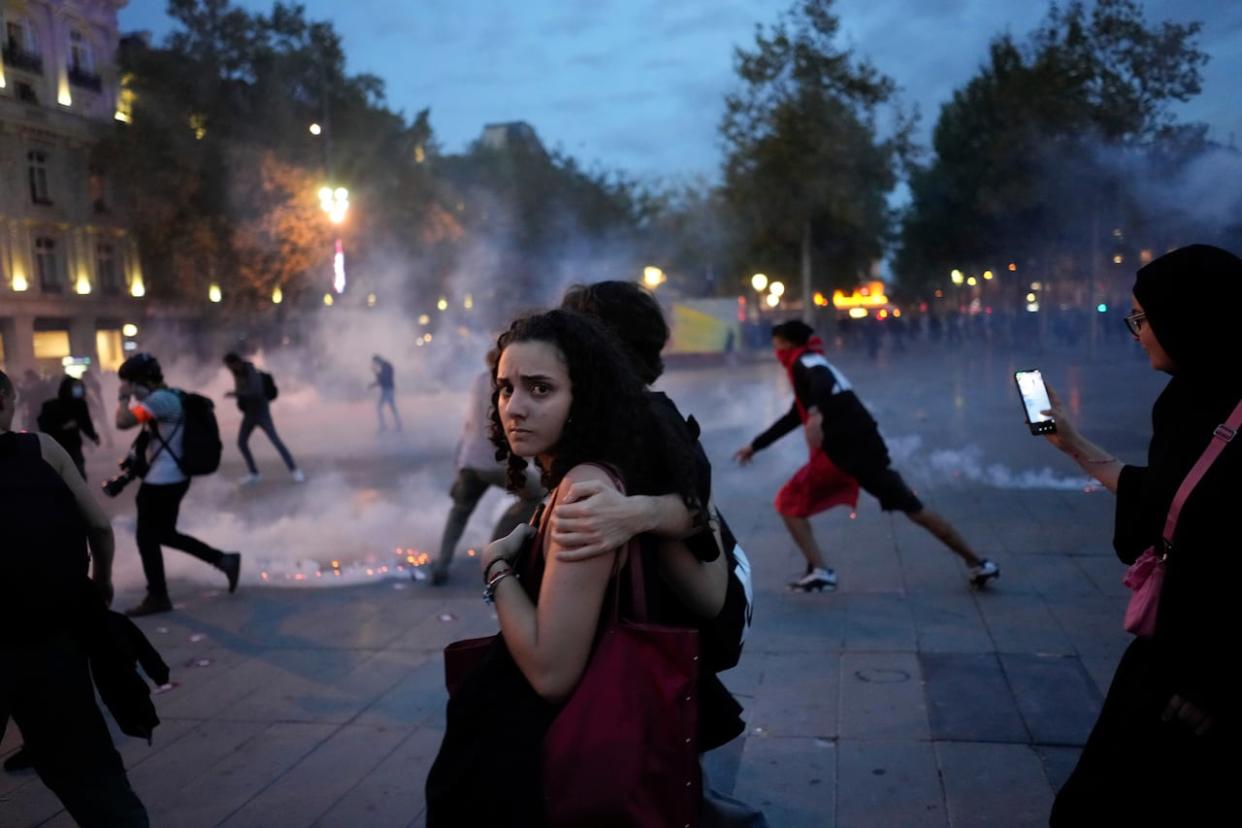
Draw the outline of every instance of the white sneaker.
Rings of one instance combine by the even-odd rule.
[[[302,483],[306,482],[306,477],[302,470],[298,469],[294,469],[291,473],[293,481],[297,483]]]
[[[257,473],[252,473],[244,476],[239,480],[239,485],[244,486],[251,485],[257,483],[261,480],[261,475]]]
[[[984,587],[989,580],[999,577],[1000,572],[998,566],[993,562],[987,559],[982,559],[980,565],[969,567],[969,580],[972,587],[976,589],[980,589]]]
[[[837,578],[834,570],[827,568],[815,568],[804,576],[789,583],[790,590],[800,590],[804,592],[830,590],[835,590],[837,586]]]

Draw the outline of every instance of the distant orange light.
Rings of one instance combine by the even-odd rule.
[[[882,309],[878,312],[877,317],[878,319],[883,320],[887,318],[889,314],[886,309]]]
[[[813,304],[820,307],[824,307],[829,304],[828,300],[822,292],[816,291],[813,295]]]
[[[1018,268],[1016,263],[1012,262],[1008,264],[1008,270],[1012,272],[1016,272]]]
[[[903,315],[900,309],[894,309],[893,311],[893,315],[895,318],[899,318]]]
[[[832,303],[834,307],[841,309],[859,307],[882,307],[888,304],[889,300],[885,293],[885,285],[879,281],[874,281],[848,294],[841,290],[833,291]]]

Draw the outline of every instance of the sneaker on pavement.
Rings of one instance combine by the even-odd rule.
[[[834,570],[827,568],[814,568],[804,576],[789,583],[790,590],[800,590],[804,592],[830,590],[836,590],[837,580]]]
[[[231,594],[235,592],[237,588],[239,579],[241,558],[240,553],[224,553],[220,565],[220,569],[226,574],[228,581],[228,592]]]
[[[261,475],[257,473],[251,473],[240,478],[239,485],[244,486],[251,485],[257,483],[261,480]]]
[[[302,483],[306,482],[306,477],[302,470],[298,469],[294,469],[291,473],[293,481],[297,483]]]
[[[167,597],[154,597],[148,594],[141,603],[126,610],[124,614],[129,617],[133,618],[169,612],[173,610],[173,606]]]
[[[981,589],[986,585],[988,581],[999,577],[1000,571],[998,566],[993,562],[988,559],[982,559],[979,565],[973,566],[969,568],[969,580],[972,587],[976,589]]]

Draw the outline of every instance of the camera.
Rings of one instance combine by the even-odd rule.
[[[149,435],[144,429],[135,440],[125,457],[119,463],[120,473],[102,483],[102,490],[109,497],[117,497],[133,480],[143,477],[149,469],[146,459],[146,450],[149,439]]]

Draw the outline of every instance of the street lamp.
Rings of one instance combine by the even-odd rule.
[[[766,304],[770,307],[774,308],[778,306],[780,302],[780,295],[773,293],[769,293],[766,298]]]
[[[762,294],[767,289],[769,281],[767,276],[762,273],[755,273],[751,279],[751,284],[754,290]]]
[[[648,266],[643,269],[643,281],[646,287],[653,290],[666,281],[666,277],[661,268],[653,266]]]
[[[309,130],[310,134],[317,136],[321,134],[323,128],[317,123],[313,123],[309,125]]]
[[[332,224],[338,225],[344,222],[349,209],[349,191],[344,187],[333,188],[325,185],[318,192],[321,207],[327,215]],[[333,288],[338,294],[343,293],[346,285],[346,278],[343,247],[340,237],[335,240],[333,260]]]
[[[778,300],[782,297],[785,292],[785,285],[779,281],[773,281],[769,286],[769,293]],[[775,303],[769,302],[770,305],[775,306]]]
[[[964,275],[961,270],[957,269],[951,270],[950,276],[951,282],[955,285],[961,285],[964,280]]]

